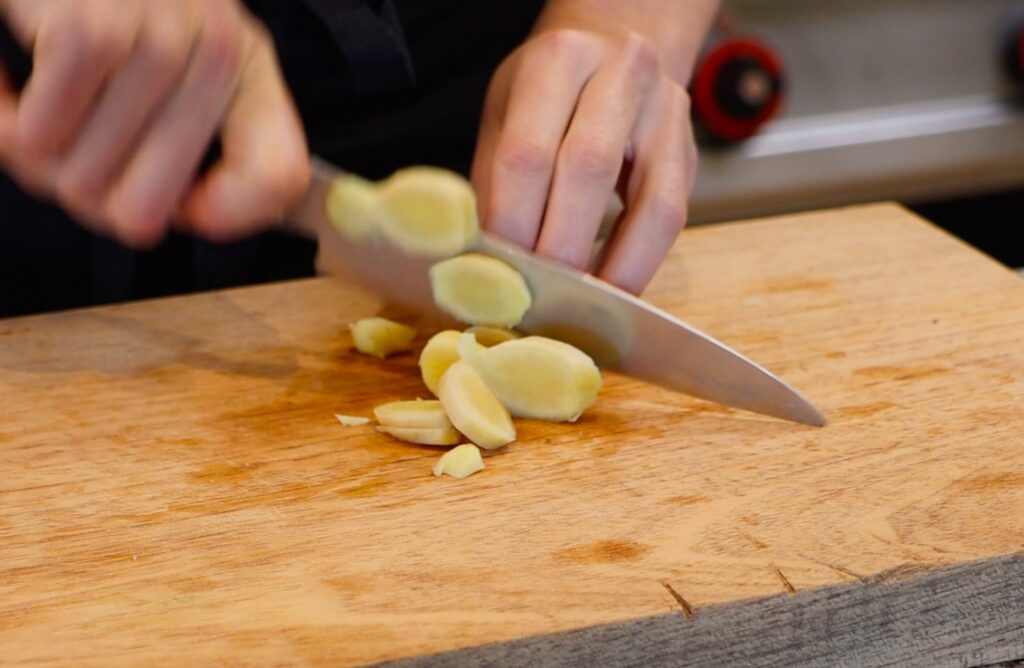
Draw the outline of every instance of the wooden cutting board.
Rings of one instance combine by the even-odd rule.
[[[331,281],[315,280],[0,322],[0,663],[98,665],[344,665],[415,656],[660,615],[696,620],[716,605],[843,586],[866,579],[885,597],[885,576],[987,560],[1024,550],[1024,280],[897,207],[881,205],[689,230],[647,294],[650,300],[747,353],[801,389],[828,413],[833,424],[818,430],[724,408],[611,375],[597,407],[577,425],[521,424],[519,442],[486,458],[486,471],[463,482],[430,475],[439,451],[395,443],[367,428],[341,427],[334,412],[365,415],[379,402],[425,395],[411,355],[382,363],[351,352],[346,323],[375,311],[373,301]],[[999,648],[1024,650],[1024,640],[1003,629]]]

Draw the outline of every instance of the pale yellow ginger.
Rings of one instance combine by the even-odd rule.
[[[458,347],[465,361],[477,370],[494,394],[514,417],[563,422],[577,420],[595,401],[602,384],[600,371],[589,356],[569,344],[543,337],[531,336],[483,349],[473,347],[472,335],[467,333],[461,337]]]
[[[471,444],[463,444],[442,455],[433,468],[433,474],[438,477],[446,474],[459,479],[465,478],[484,469],[484,462],[479,448]]]
[[[521,338],[522,335],[511,329],[479,325],[468,328],[465,332],[473,334],[477,342],[481,345],[488,348],[503,343]]]
[[[355,347],[359,352],[382,359],[393,354],[409,350],[416,335],[416,330],[409,326],[382,318],[375,317],[360,320],[350,326]]]
[[[372,421],[370,418],[357,416],[353,416],[341,414],[334,414],[339,423],[345,426],[363,426],[368,424]]]
[[[377,200],[380,230],[388,240],[411,254],[433,257],[449,257],[464,251],[476,240],[479,229],[475,196],[471,186],[463,177],[447,170],[433,167],[412,167],[400,170],[377,186]]]
[[[460,433],[450,426],[446,428],[411,428],[378,426],[377,430],[405,442],[416,444],[432,446],[444,446],[457,445],[462,439]]]
[[[369,237],[375,232],[379,219],[377,186],[372,182],[354,175],[345,174],[334,181],[326,199],[327,214],[332,224],[340,233],[354,240],[362,240]]]
[[[441,378],[439,386],[439,397],[452,424],[473,443],[485,449],[496,449],[515,440],[516,430],[508,411],[497,398],[477,371],[466,360],[460,360],[451,365]]]
[[[437,397],[440,380],[443,375],[452,364],[459,360],[460,356],[458,349],[461,333],[454,330],[445,330],[432,337],[421,352],[419,363],[420,372],[425,384],[432,393]]]
[[[482,325],[508,328],[517,325],[527,313],[532,303],[531,294],[524,278],[516,269],[493,257],[477,254],[465,254],[436,264],[429,270],[433,298],[438,307],[462,322],[472,325]]]
[[[373,411],[378,422],[382,427],[389,428],[414,429],[451,429],[452,425],[440,401],[434,400],[417,400],[413,401],[399,401],[377,406]]]

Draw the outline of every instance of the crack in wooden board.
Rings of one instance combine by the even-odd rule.
[[[882,574],[868,582],[782,595],[750,602],[707,607],[681,621],[678,613],[394,662],[376,664],[378,668],[454,668],[463,666],[511,668],[541,666],[664,667],[701,666],[761,667],[796,666],[812,668],[837,666],[923,668],[977,668],[1018,663],[1024,655],[1024,553],[932,571],[916,576],[889,578]]]

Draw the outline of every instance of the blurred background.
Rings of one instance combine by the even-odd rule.
[[[692,90],[702,149],[701,171],[692,204],[692,220],[695,224],[879,200],[898,200],[1013,268],[1024,266],[1024,1],[1010,0],[725,0],[723,13],[695,75]]]

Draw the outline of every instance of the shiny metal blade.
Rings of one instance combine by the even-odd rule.
[[[551,336],[577,345],[603,366],[649,382],[715,402],[805,424],[821,426],[828,420],[801,394],[758,364],[669,314],[590,275],[544,260],[491,236],[481,235],[472,251],[497,257],[515,267],[525,277],[533,296],[533,305],[518,329],[524,333]],[[304,201],[289,216],[291,221],[320,240],[319,270],[353,280],[390,301],[443,317],[432,300],[428,270],[438,260],[408,255],[379,236],[357,243],[336,232],[327,219],[325,201],[330,184],[339,172],[321,162],[314,163],[314,182]]]

